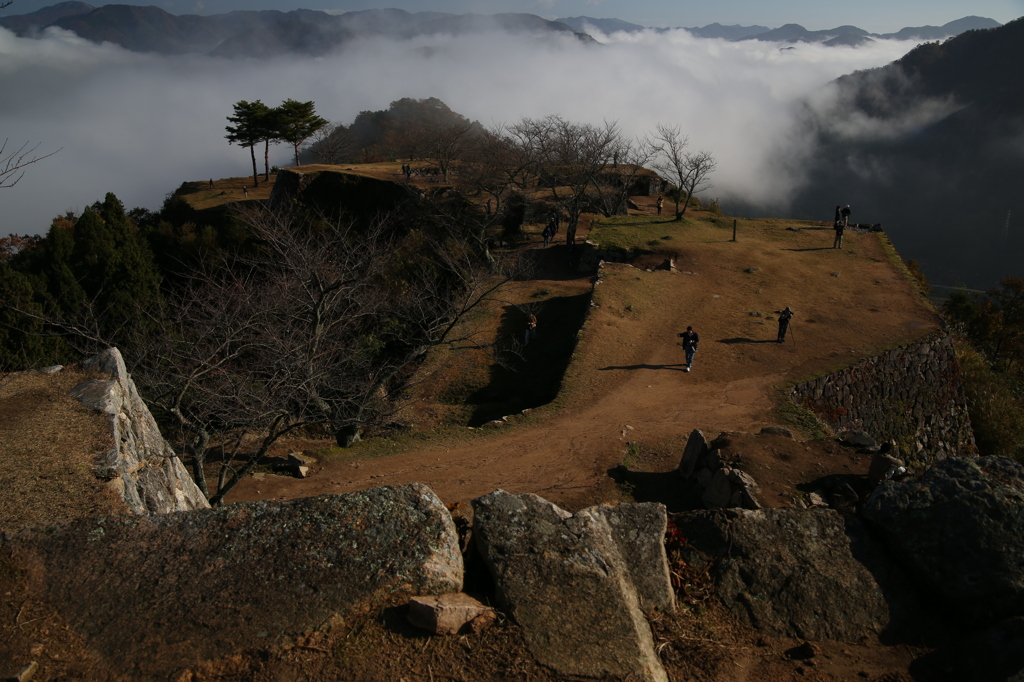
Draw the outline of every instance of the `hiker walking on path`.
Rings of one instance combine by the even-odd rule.
[[[698,334],[693,330],[692,326],[688,326],[685,332],[677,335],[683,339],[682,344],[686,359],[685,372],[690,372],[692,366],[694,354],[696,353],[699,340]]]
[[[545,248],[548,247],[552,237],[554,236],[554,228],[552,223],[548,223],[544,229],[542,233]]]
[[[524,346],[529,344],[530,340],[536,340],[537,319],[536,314],[530,313],[527,318],[524,342]]]
[[[776,311],[779,315],[777,342],[780,343],[784,342],[785,338],[790,322],[794,315],[794,314],[790,307],[786,306],[784,310],[780,311]]]
[[[835,236],[834,241],[833,248],[842,248],[843,232],[844,234],[845,225],[843,221],[839,220],[834,225]]]

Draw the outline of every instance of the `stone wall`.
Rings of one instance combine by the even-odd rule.
[[[209,508],[209,504],[165,439],[127,371],[123,358],[115,347],[83,361],[82,368],[108,374],[111,379],[98,379],[81,383],[68,393],[85,406],[106,415],[114,443],[96,465],[96,474],[117,492],[131,512],[142,515],[167,513]]]
[[[898,453],[906,460],[920,466],[955,455],[968,456],[978,454],[960,381],[958,361],[949,334],[941,333],[922,341],[888,351],[817,379],[799,384],[792,389],[792,400],[807,407],[836,431],[864,430],[878,440],[895,439]]]

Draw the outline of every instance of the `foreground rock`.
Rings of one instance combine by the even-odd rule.
[[[760,488],[752,476],[723,460],[722,453],[717,447],[721,437],[710,445],[701,430],[694,429],[688,439],[677,472],[685,482],[695,487],[696,493],[706,508],[713,509],[736,507],[751,509],[760,509],[761,505],[758,499]],[[780,435],[779,433],[762,429],[764,435]]]
[[[155,514],[209,508],[209,504],[161,433],[153,417],[129,375],[120,352],[114,347],[81,362],[83,369],[108,374],[112,379],[98,379],[78,384],[69,394],[85,406],[104,413],[109,421],[114,443],[97,466],[97,475],[109,482],[134,514]]]
[[[334,618],[366,608],[384,599],[460,591],[464,569],[451,516],[429,488],[413,484],[278,503],[241,503],[214,510],[145,517],[126,516],[85,519],[60,527],[24,531],[0,538],[0,564],[14,567],[14,574],[23,576],[23,584],[16,586],[20,600],[45,603],[113,671],[132,679],[167,678],[175,670],[199,661],[220,659],[240,651],[272,646],[284,637],[308,633]]]
[[[742,510],[700,511],[673,515],[676,527],[688,540],[686,560],[690,564],[711,562],[718,596],[737,618],[770,635],[815,640],[855,641],[864,636],[881,632],[889,622],[889,611],[881,589],[869,571],[854,556],[842,516],[833,511],[769,509],[756,511]]]
[[[496,583],[499,597],[522,628],[528,646],[538,661],[564,674],[594,677],[621,676],[639,680],[668,681],[654,648],[651,632],[643,613],[643,603],[620,548],[628,546],[630,538],[619,536],[618,543],[608,518],[616,515],[615,509],[595,508],[583,510],[573,515],[532,494],[513,495],[500,490],[473,501],[475,538]],[[643,505],[655,518],[660,514],[655,527],[634,532],[635,537],[653,536],[661,543],[665,527],[665,511],[660,505]],[[663,548],[659,559],[662,564],[649,567],[652,574],[669,576]],[[649,602],[664,598],[651,596]]]
[[[991,623],[1000,618],[1024,615],[1024,467],[1010,459],[998,457],[951,458],[938,462],[920,477],[902,482],[888,481],[880,485],[864,505],[862,515],[880,528],[890,546],[908,570],[975,624]]]

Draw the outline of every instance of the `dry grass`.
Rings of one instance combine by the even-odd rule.
[[[76,385],[96,377],[70,367],[53,376],[32,371],[0,376],[0,483],[4,491],[5,503],[0,508],[0,530],[13,530],[27,525],[56,523],[85,516],[128,513],[117,494],[94,475],[96,459],[113,444],[106,418],[82,406],[66,393]]]

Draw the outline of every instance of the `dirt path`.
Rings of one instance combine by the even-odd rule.
[[[831,231],[805,227],[794,233],[779,220],[746,225],[744,239],[732,244],[731,231],[694,228],[692,240],[679,246],[678,272],[645,272],[623,264],[606,264],[565,388],[571,396],[562,411],[542,410],[522,426],[488,427],[466,441],[371,460],[326,463],[312,478],[303,480],[273,476],[241,482],[229,501],[296,497],[351,491],[379,485],[419,482],[430,485],[445,502],[465,501],[499,488],[514,492],[533,492],[572,509],[615,497],[607,471],[622,461],[627,442],[678,442],[680,448],[693,427],[713,434],[723,431],[755,432],[772,421],[774,387],[839,367],[936,330],[938,320],[920,296],[892,266],[875,234],[851,234],[845,250],[830,250]],[[683,355],[675,336],[691,324],[702,336],[692,373],[682,372]],[[788,304],[797,312],[787,343],[775,343],[776,322],[764,318]]]

